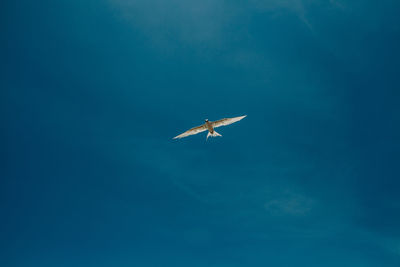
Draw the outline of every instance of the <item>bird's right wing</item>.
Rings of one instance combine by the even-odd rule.
[[[177,139],[186,137],[191,135],[195,135],[196,134],[207,130],[207,127],[204,125],[200,125],[202,126],[199,126],[192,128],[185,132],[173,138],[173,139]]]
[[[214,128],[228,125],[239,121],[246,117],[248,115],[243,115],[245,116],[241,116],[232,118],[226,118],[212,122],[212,125]]]

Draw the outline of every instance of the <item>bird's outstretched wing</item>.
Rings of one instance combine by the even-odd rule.
[[[243,115],[245,116],[241,116],[232,118],[226,118],[222,119],[212,122],[212,125],[214,128],[222,126],[225,126],[239,121],[246,117],[248,115]]]
[[[192,128],[185,132],[173,138],[174,139],[176,139],[186,137],[191,135],[195,135],[196,134],[207,130],[207,127],[204,125],[200,125],[202,126],[199,126]]]

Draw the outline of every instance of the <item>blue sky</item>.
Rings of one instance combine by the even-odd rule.
[[[1,104],[0,255],[0,266],[304,266],[400,266],[400,173],[398,165],[400,153],[399,63],[400,57],[400,4],[396,1],[294,0],[206,1],[160,0],[95,0],[86,1],[2,1],[1,6]],[[248,114],[242,122],[218,130],[224,137],[205,140],[205,133],[176,141],[170,138],[208,119],[213,120]]]

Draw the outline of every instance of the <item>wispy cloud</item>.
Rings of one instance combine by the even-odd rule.
[[[173,40],[201,45],[205,43],[217,45],[221,43],[232,30],[230,27],[233,22],[240,22],[240,26],[247,23],[248,14],[266,12],[265,16],[278,16],[289,12],[294,14],[312,31],[313,27],[308,16],[308,8],[316,2],[315,0],[250,0],[244,4],[239,2],[214,1],[210,0],[200,1],[172,0],[168,1],[158,0],[139,0],[135,1],[123,0],[109,0],[110,4],[117,9],[119,14],[129,21],[133,26],[146,32],[150,38],[157,42],[167,42]],[[330,5],[336,7],[342,6],[337,1],[331,0]]]
[[[282,195],[270,200],[266,202],[264,206],[267,211],[270,215],[277,216],[283,216],[287,215],[294,216],[303,216],[308,214],[313,208],[316,204],[316,201],[304,195],[298,194],[291,192],[287,192]]]
[[[227,24],[231,15],[227,5],[220,1],[213,1],[209,0],[203,1],[192,1],[178,0],[164,1],[160,0],[138,1],[112,0],[111,3],[119,10],[120,14],[136,28],[144,31],[149,38],[162,45],[173,42],[196,43],[200,45],[204,42],[210,43],[211,42],[216,43],[220,41],[223,29]]]
[[[271,0],[253,0],[249,2],[251,2],[253,6],[262,11],[279,12],[288,11],[292,12],[297,15],[300,20],[312,31],[312,26],[307,16],[307,12],[306,5],[313,1],[297,0],[285,0],[281,1]]]

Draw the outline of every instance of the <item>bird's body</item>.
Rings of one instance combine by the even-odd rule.
[[[248,115],[243,115],[245,116],[241,116],[232,118],[225,118],[220,120],[214,121],[210,121],[206,119],[204,124],[190,129],[187,131],[173,138],[174,139],[182,138],[202,132],[208,130],[207,138],[207,140],[209,136],[215,137],[216,136],[222,136],[214,130],[214,128],[228,125],[241,120],[247,116]]]
[[[205,124],[208,130],[211,134],[214,132],[214,129],[211,123],[207,120],[206,119]]]

